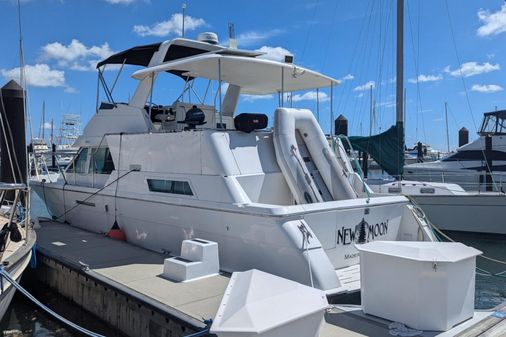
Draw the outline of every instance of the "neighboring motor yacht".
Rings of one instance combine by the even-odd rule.
[[[333,151],[311,110],[284,107],[285,93],[336,86],[338,80],[293,64],[293,57],[286,55],[284,62],[265,59],[260,52],[235,49],[218,45],[215,34],[205,34],[198,41],[181,38],[145,46],[138,46],[113,55],[99,63],[99,79],[104,85],[108,101],[101,104],[76,142],[80,152],[57,180],[33,179],[32,187],[45,203],[53,218],[97,233],[109,233],[112,229],[122,231],[129,243],[178,256],[183,239],[198,238],[218,242],[220,269],[227,272],[243,271],[255,268],[336,294],[360,289],[359,254],[354,245],[375,240],[434,241],[435,237],[426,222],[416,214],[409,200],[402,196],[369,197],[370,190],[351,167],[344,151]],[[131,76],[140,82],[128,103],[115,102],[105,83],[101,68],[108,64],[144,66]],[[241,94],[254,95],[274,95],[279,97],[279,106],[275,111],[271,129],[266,114],[236,112]],[[165,76],[178,76],[184,83],[182,93],[169,105],[156,105],[152,99],[158,79]],[[205,104],[214,88],[210,104]],[[206,91],[197,95],[197,87]]]
[[[503,180],[506,176],[506,110],[501,110],[492,112],[485,113],[479,132],[478,131],[479,138],[472,142],[459,147],[455,152],[440,160],[432,162],[411,164],[404,167],[404,177],[409,180],[455,183],[467,190],[483,190],[487,188],[502,191]],[[487,183],[487,170],[490,170],[492,179]]]

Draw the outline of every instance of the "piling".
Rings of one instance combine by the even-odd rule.
[[[0,181],[10,183],[27,183],[26,156],[25,122],[24,111],[24,100],[25,94],[23,89],[16,81],[12,80],[0,89],[0,109],[1,121],[0,134],[0,160],[2,164],[0,168]],[[6,195],[8,200],[12,200],[14,196],[13,190]]]
[[[493,189],[492,173],[493,169],[492,150],[492,137],[488,134],[485,138],[485,143],[486,175],[486,190],[488,191],[492,191]]]
[[[423,151],[423,146],[421,142],[418,142],[417,145],[417,162],[422,163],[423,161],[424,154]]]
[[[348,121],[346,117],[341,114],[336,118],[334,122],[335,124],[335,129],[334,127],[335,133],[335,135],[341,135],[348,136]]]
[[[469,132],[467,128],[463,127],[458,131],[458,146],[460,147],[468,143],[469,141]]]

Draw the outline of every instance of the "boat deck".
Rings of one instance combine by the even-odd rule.
[[[53,222],[41,222],[41,228],[37,230],[39,252],[45,257],[62,263],[89,277],[101,279],[112,289],[126,290],[138,299],[148,299],[157,303],[158,307],[163,309],[168,316],[176,316],[191,323],[198,322],[202,327],[204,320],[214,317],[229,281],[229,275],[218,275],[186,283],[174,282],[161,277],[165,255],[150,251],[97,234],[91,233],[71,226]],[[357,307],[335,307],[327,313],[320,333],[320,337],[343,336],[390,336],[388,328],[389,321],[366,315]],[[494,327],[506,324],[506,320],[494,317],[490,322],[491,312],[475,313],[475,318],[466,322],[446,333],[426,332],[421,336],[452,336],[479,323],[484,330],[477,334],[470,333],[461,335],[467,337],[477,336],[488,330],[493,331]],[[351,268],[343,274],[353,280],[359,271],[355,268]]]

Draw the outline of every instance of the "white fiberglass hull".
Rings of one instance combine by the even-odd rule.
[[[31,248],[35,241],[34,237],[31,239],[29,238],[26,244],[18,248],[19,254],[13,254],[12,258],[6,259],[10,262],[8,266],[5,267],[7,271],[12,277],[14,279],[18,282],[20,281],[24,271],[28,266],[32,256],[32,252]],[[3,280],[2,284],[3,288],[0,294],[0,320],[3,318],[11,302],[16,290],[7,280]]]
[[[88,198],[95,189],[66,185],[64,202],[62,196],[62,190],[47,184],[38,184],[34,182],[32,186],[37,193],[46,203],[51,214],[57,216],[67,212],[60,220],[93,232],[107,233],[115,221],[114,210],[116,206],[116,219],[129,242],[148,249],[178,255],[183,239],[200,238],[217,242],[219,246],[220,269],[228,272],[248,270],[255,268],[306,284],[312,284],[306,258],[308,253],[311,260],[313,278],[318,272],[318,264],[328,264],[324,269],[335,274],[335,270],[358,264],[359,256],[354,244],[377,240],[416,240],[420,239],[417,225],[406,219],[407,200],[403,197],[372,198],[368,204],[364,199],[293,206],[278,206],[254,204],[242,206],[200,202],[191,206],[192,201],[183,202],[178,198],[162,200],[148,197],[122,196],[120,192],[115,200],[113,195],[101,194]],[[311,235],[308,244],[303,242],[301,234],[305,227]]]
[[[430,221],[440,229],[444,230],[489,233],[501,234],[506,235],[506,224],[504,220],[506,213],[506,195],[495,193],[474,193],[476,194],[456,195],[412,195],[412,197],[423,210]]]

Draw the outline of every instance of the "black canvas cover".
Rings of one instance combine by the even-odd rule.
[[[158,50],[161,43],[156,43],[148,45],[138,46],[123,51],[113,55],[102,61],[97,64],[97,68],[98,68],[106,64],[122,64],[124,63],[130,65],[148,66],[149,63],[154,53]]]

